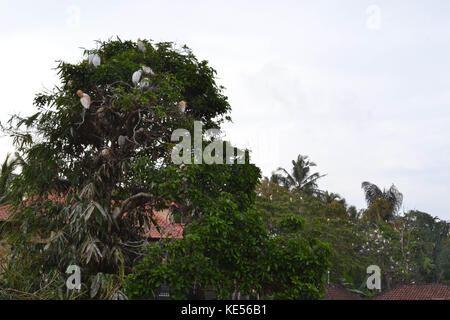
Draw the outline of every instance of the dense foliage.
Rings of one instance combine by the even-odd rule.
[[[171,299],[187,298],[199,290],[210,289],[220,298],[247,296],[271,299],[321,299],[326,281],[340,283],[361,294],[372,295],[365,289],[366,267],[375,264],[382,268],[383,289],[402,283],[450,283],[450,224],[419,211],[399,213],[403,196],[396,188],[382,189],[368,181],[361,184],[369,208],[359,211],[337,194],[318,189],[318,180],[324,176],[310,171],[316,164],[301,154],[292,163],[292,170],[280,168],[270,177],[262,179],[259,168],[249,163],[249,151],[244,152],[245,163],[209,164],[174,164],[171,158],[175,143],[170,140],[175,129],[184,128],[194,136],[194,121],[203,123],[201,152],[220,137],[208,134],[207,129],[218,129],[229,116],[230,107],[221,87],[216,84],[215,72],[206,61],[198,61],[189,48],[144,40],[137,43],[118,39],[98,43],[97,49],[85,51],[86,59],[74,64],[60,61],[57,68],[61,83],[51,91],[38,94],[34,101],[36,113],[28,117],[14,116],[1,129],[13,138],[17,152],[14,159],[6,158],[0,173],[0,204],[9,204],[10,219],[0,224],[0,299],[73,299],[77,298],[118,299],[128,298],[156,299],[161,285],[168,285]],[[164,238],[151,242],[146,236],[149,230],[160,228],[153,213],[167,208],[170,218],[184,225],[183,238]],[[82,269],[82,291],[72,291],[65,288],[66,267],[75,264]],[[228,154],[224,143],[222,156],[217,148],[213,155],[228,160],[237,158]],[[195,147],[187,156],[187,160],[197,159]]]
[[[387,190],[382,191],[377,186],[367,182],[363,184],[363,192],[368,202],[368,209],[357,211],[355,207],[347,205],[345,200],[336,194],[316,189],[312,192],[291,188],[281,181],[265,178],[258,187],[256,203],[257,209],[261,214],[266,227],[274,235],[279,234],[283,222],[288,216],[306,220],[305,227],[297,234],[305,236],[312,236],[331,245],[332,251],[329,278],[330,283],[341,284],[361,294],[375,294],[366,290],[366,267],[374,264],[380,266],[382,273],[382,289],[385,290],[399,284],[424,283],[450,283],[449,272],[449,259],[450,223],[440,220],[420,211],[411,211],[401,214],[396,214],[402,200],[402,195],[394,186]],[[298,162],[293,162],[293,171],[299,171]]]
[[[36,113],[28,117],[14,116],[2,129],[13,138],[20,162],[20,172],[9,180],[5,198],[11,204],[10,217],[2,227],[2,238],[6,236],[11,245],[6,260],[1,262],[0,295],[5,298],[74,298],[121,299],[126,297],[155,298],[155,291],[162,282],[170,284],[172,298],[184,298],[192,288],[212,286],[221,298],[237,292],[275,298],[319,298],[323,292],[329,253],[328,247],[313,237],[299,237],[295,219],[286,220],[284,234],[273,237],[268,233],[254,204],[256,197],[255,187],[259,183],[260,171],[256,166],[249,164],[247,152],[245,164],[205,165],[189,164],[175,165],[170,159],[175,144],[170,137],[176,128],[184,128],[194,134],[194,121],[201,121],[205,130],[219,127],[228,118],[229,104],[215,80],[215,72],[206,61],[198,61],[188,47],[178,48],[171,43],[155,43],[145,40],[138,43],[118,39],[98,43],[98,49],[84,51],[87,58],[75,64],[60,62],[56,68],[62,82],[51,91],[38,94],[35,99]],[[150,243],[144,235],[152,228],[160,228],[152,213],[168,208],[172,217],[185,225],[184,238]],[[76,292],[64,289],[65,269],[72,264],[80,266],[82,273],[82,291]],[[202,149],[216,138],[205,134]]]
[[[270,238],[258,213],[253,210],[243,213],[230,195],[229,199],[222,197],[214,207],[204,210],[206,216],[189,225],[184,239],[154,243],[146,247],[147,256],[135,267],[135,272],[127,277],[127,293],[134,298],[156,298],[160,284],[168,284],[171,298],[187,298],[192,290],[208,288],[216,293],[218,298],[230,298],[233,293],[250,296],[275,299],[319,299],[323,292],[330,248],[317,240],[305,238],[292,234]]]
[[[4,130],[13,137],[19,156],[23,159],[22,170],[10,183],[9,198],[14,201],[9,237],[14,246],[9,258],[19,259],[37,250],[37,272],[44,273],[56,269],[63,273],[69,264],[76,264],[83,268],[83,284],[95,283],[94,278],[103,274],[121,275],[129,271],[141,255],[138,249],[145,243],[141,236],[144,231],[155,226],[150,212],[168,207],[175,200],[182,213],[193,214],[192,200],[184,196],[189,183],[185,183],[182,167],[173,165],[170,158],[173,145],[171,134],[177,127],[192,130],[194,120],[202,121],[205,129],[219,127],[230,108],[221,88],[215,82],[215,72],[206,61],[198,61],[187,47],[177,48],[171,43],[153,43],[143,40],[144,50],[140,49],[135,42],[118,40],[99,42],[97,49],[84,51],[88,58],[76,64],[61,62],[56,67],[62,83],[52,91],[38,94],[35,99],[36,113],[29,117],[13,116]],[[133,73],[150,66],[149,76],[143,75],[140,83],[133,83]],[[80,98],[81,92],[89,95],[91,102],[86,108]],[[45,247],[29,244],[36,239],[47,239]],[[90,60],[93,54],[101,59],[101,65],[93,65]],[[185,112],[180,112],[177,104],[181,101],[188,103]],[[192,180],[201,181],[202,177],[198,176]],[[207,188],[206,180],[201,188]],[[175,175],[176,179],[166,180]]]

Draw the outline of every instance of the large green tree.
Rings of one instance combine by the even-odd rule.
[[[61,61],[56,67],[61,82],[52,90],[37,94],[34,101],[36,113],[28,117],[14,116],[3,128],[12,138],[19,154],[24,160],[23,170],[11,182],[11,194],[28,199],[15,201],[13,218],[9,222],[15,226],[9,236],[15,244],[11,257],[18,259],[41,249],[29,246],[30,240],[37,237],[49,239],[45,249],[38,257],[36,272],[44,272],[55,269],[64,272],[69,264],[82,265],[83,283],[91,283],[98,274],[120,274],[121,270],[129,271],[140,254],[136,248],[143,244],[141,234],[148,228],[156,227],[149,212],[167,207],[173,201],[177,202],[181,212],[195,212],[191,200],[183,193],[188,185],[183,179],[183,169],[171,162],[171,152],[174,145],[170,137],[176,128],[185,128],[192,131],[194,120],[202,121],[204,130],[219,127],[230,108],[221,88],[215,81],[215,70],[208,66],[207,61],[199,61],[187,47],[177,48],[171,43],[155,43],[145,40],[138,46],[135,42],[118,40],[99,42],[97,48],[85,51],[86,58],[74,64]],[[185,112],[180,111],[179,104],[183,100],[187,106]],[[140,72],[141,81],[133,82],[135,73]],[[179,192],[168,194],[167,184]],[[177,176],[178,180],[164,180],[168,176]],[[91,103],[86,105],[86,94]],[[136,179],[144,174],[147,179]]]
[[[325,192],[316,196],[310,196],[303,194],[300,198],[296,190],[290,191],[264,178],[257,190],[256,208],[262,217],[267,229],[274,235],[283,235],[287,226],[294,221],[303,221],[303,227],[292,231],[296,236],[306,238],[316,238],[329,245],[332,251],[330,257],[329,278],[332,283],[346,284],[350,287],[358,287],[364,277],[367,260],[359,251],[362,247],[364,239],[364,234],[358,227],[358,220],[354,221],[351,215],[354,208],[348,211],[339,196]]]
[[[171,140],[174,129],[185,128],[193,135],[196,121],[202,121],[203,130],[218,128],[228,118],[229,104],[215,80],[215,72],[206,61],[199,61],[187,47],[177,48],[171,43],[156,43],[145,40],[138,43],[118,39],[98,43],[98,48],[84,51],[87,57],[76,64],[61,62],[56,66],[61,83],[51,91],[38,94],[35,99],[36,113],[28,117],[15,116],[2,128],[12,136],[19,155],[24,159],[22,171],[10,181],[13,204],[8,236],[13,245],[0,286],[24,293],[28,298],[46,292],[45,297],[66,297],[62,288],[66,266],[76,264],[82,268],[82,297],[101,298],[122,297],[122,282],[130,272],[127,292],[132,296],[153,297],[139,285],[151,281],[153,291],[164,281],[170,283],[174,298],[183,297],[191,286],[213,285],[222,298],[236,290],[248,293],[253,290],[274,297],[307,298],[321,297],[328,254],[328,247],[317,241],[285,236],[275,239],[269,237],[253,207],[256,195],[255,187],[260,177],[260,170],[248,161],[248,152],[243,164],[174,164],[172,157],[175,144]],[[159,228],[151,212],[170,208],[170,213],[185,224],[184,239],[165,241],[149,246],[143,235],[150,228]],[[217,138],[205,134],[203,144],[186,155],[188,160],[197,159],[195,155]],[[206,271],[194,276],[199,267]],[[224,152],[225,159],[236,158]],[[264,253],[268,259],[264,264]]]
[[[160,284],[164,283],[169,286],[171,299],[186,299],[191,289],[209,288],[214,290],[220,298],[230,298],[231,294],[250,295],[266,299],[319,299],[324,291],[325,275],[329,265],[328,259],[330,254],[330,248],[315,238],[301,236],[297,231],[303,227],[304,222],[292,216],[282,221],[278,235],[270,237],[262,222],[261,217],[257,211],[251,210],[246,213],[239,210],[234,198],[230,195],[229,197],[221,198],[217,204],[204,210],[205,215],[188,226],[185,239],[152,244],[146,248],[148,253],[135,268],[135,272],[129,275],[126,282],[127,293],[130,297],[156,299]]]

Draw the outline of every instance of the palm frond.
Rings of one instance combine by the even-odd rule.
[[[383,198],[383,193],[375,184],[365,181],[363,181],[361,186],[364,191],[366,201],[368,205],[369,206],[373,204],[376,199]]]
[[[400,209],[403,201],[403,194],[398,190],[394,184],[392,184],[392,185],[386,193],[386,198],[392,206],[393,212],[391,212],[395,215]]]
[[[290,190],[294,189],[310,194],[316,192],[317,188],[317,180],[324,176],[317,173],[310,174],[311,167],[316,166],[314,162],[309,161],[308,156],[298,155],[297,159],[292,161],[292,171],[290,174],[286,169],[279,167],[276,172],[272,174],[271,181],[277,184],[285,187]]]
[[[19,158],[17,157],[13,159],[11,159],[11,155],[7,154],[6,158],[2,164],[0,174],[0,196],[3,202],[3,200],[6,196],[6,194],[8,190],[8,186],[10,182],[14,176],[14,171],[17,167],[19,163]]]
[[[295,187],[296,183],[295,179],[289,173],[286,169],[279,167],[277,170],[277,172],[281,172],[283,174],[278,173],[274,174],[278,177],[274,178],[279,182],[279,184],[287,188],[288,189],[293,189],[291,188]]]

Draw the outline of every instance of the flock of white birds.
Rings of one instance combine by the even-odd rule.
[[[150,81],[149,76],[154,76],[155,74],[151,67],[146,66],[142,66],[139,70],[135,71],[132,76],[132,83],[140,88],[145,89],[150,87]],[[77,94],[80,98],[80,102],[85,110],[89,109],[91,104],[91,97],[87,94],[82,91],[78,89]],[[101,57],[97,54],[88,54],[88,63],[93,65],[94,67],[98,67],[101,63]],[[137,42],[138,49],[144,53],[146,53],[147,49],[145,43],[140,39],[138,39]],[[179,111],[184,113],[186,109],[186,102],[181,100],[178,104]]]
[[[154,72],[151,67],[146,66],[142,66],[139,70],[135,71],[132,76],[132,83],[137,87],[144,89],[150,88],[150,81],[149,77],[156,76]],[[80,98],[80,102],[83,107],[83,124],[84,120],[85,112],[90,108],[91,102],[91,97],[86,93],[81,90],[77,90],[77,94]],[[93,65],[94,67],[98,67],[101,63],[101,57],[97,54],[88,54],[88,63]],[[147,50],[145,43],[142,40],[138,39],[137,42],[138,49],[145,54]],[[179,101],[178,104],[178,108],[181,113],[185,112],[187,104],[185,101]],[[118,144],[122,147],[125,143],[127,138],[121,135],[118,139]],[[107,147],[101,151],[102,156],[106,157],[109,155],[110,151]]]

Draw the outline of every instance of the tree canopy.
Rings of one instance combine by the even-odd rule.
[[[216,84],[215,71],[206,61],[199,61],[187,46],[180,47],[168,42],[157,43],[147,40],[136,42],[117,40],[98,42],[98,48],[84,51],[85,58],[77,63],[59,62],[56,68],[61,83],[52,90],[37,94],[34,103],[37,112],[26,118],[15,114],[2,129],[12,137],[21,160],[21,170],[8,184],[8,197],[12,204],[6,233],[12,246],[3,271],[0,287],[13,289],[4,295],[14,299],[14,293],[22,292],[24,297],[34,297],[37,293],[48,298],[112,298],[135,297],[154,298],[154,292],[163,282],[170,283],[172,298],[183,298],[195,286],[212,286],[221,298],[236,291],[274,298],[319,298],[323,292],[329,253],[329,247],[313,237],[301,238],[294,231],[296,225],[288,222],[286,231],[274,238],[270,237],[254,205],[261,170],[249,162],[248,151],[244,163],[208,164],[174,164],[171,157],[175,144],[171,139],[173,131],[182,128],[194,133],[194,121],[203,123],[203,132],[218,127],[229,118],[230,106],[221,86]],[[150,229],[159,227],[153,214],[164,209],[185,225],[183,239],[166,239],[150,244],[144,235]],[[82,273],[82,289],[80,294],[63,290],[66,267],[74,264],[80,266]],[[202,151],[216,138],[203,134]],[[188,158],[195,158],[194,149]]]
[[[317,165],[314,162],[310,161],[308,156],[298,155],[297,160],[292,160],[292,172],[290,173],[285,169],[280,167],[273,173],[271,177],[271,181],[275,183],[283,186],[289,190],[296,190],[310,195],[317,191],[317,180],[321,178],[326,175],[321,175],[317,172],[311,174],[311,168]]]
[[[371,211],[369,211],[370,214],[375,215],[373,218],[378,219],[388,220],[392,219],[401,207],[403,199],[402,193],[393,185],[388,189],[381,190],[378,186],[372,183],[364,181],[361,186],[364,192],[367,203]]]
[[[365,288],[366,267],[374,263],[382,268],[383,286],[388,288],[401,283],[450,282],[450,224],[421,211],[400,212],[403,196],[394,185],[386,190],[368,182],[361,183],[368,208],[358,210],[337,193],[318,189],[318,180],[324,176],[311,170],[316,164],[302,154],[292,161],[292,171],[279,167],[270,178],[262,178],[260,169],[249,161],[250,150],[240,150],[244,162],[202,163],[191,162],[178,164],[171,159],[177,142],[172,140],[175,129],[184,129],[195,137],[196,123],[202,123],[201,145],[189,149],[186,158],[192,160],[209,148],[211,142],[220,142],[220,148],[213,149],[214,157],[234,161],[238,156],[221,152],[233,145],[207,133],[209,129],[220,129],[223,122],[229,120],[231,108],[221,86],[216,83],[216,72],[206,61],[197,59],[189,48],[171,43],[146,40],[136,42],[117,40],[98,41],[96,49],[84,50],[84,58],[76,63],[59,61],[56,69],[61,82],[51,90],[39,93],[34,100],[35,113],[29,116],[14,115],[1,129],[12,137],[17,152],[14,159],[6,158],[0,172],[0,203],[9,205],[9,219],[0,224],[1,244],[8,240],[7,253],[0,253],[0,298],[49,299],[87,298],[100,299],[156,299],[161,285],[168,285],[171,299],[189,298],[193,290],[211,288],[220,300],[235,295],[250,295],[268,299],[318,299],[322,297],[327,276],[332,283],[339,283],[363,295],[374,294]],[[183,237],[150,239],[148,230],[160,230],[155,214],[166,209],[171,224],[175,220],[183,226]],[[79,292],[65,289],[66,267],[76,264],[82,269],[82,288]]]

